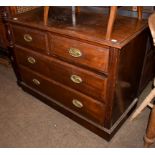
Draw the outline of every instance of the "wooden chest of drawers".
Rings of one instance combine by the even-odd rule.
[[[149,32],[147,24],[147,21],[143,20],[138,22],[137,19],[126,17],[118,17],[111,40],[105,40],[105,30],[107,19],[101,14],[89,13],[82,12],[77,17],[78,24],[73,26],[69,16],[64,14],[62,20],[60,21],[51,16],[48,26],[44,26],[40,14],[42,14],[42,10],[40,9],[17,16],[16,20],[12,19],[9,20],[14,40],[14,48],[11,54],[12,61],[18,81],[18,83],[23,89],[37,97],[49,105],[65,114],[65,115],[78,122],[92,131],[110,141],[111,138],[121,125],[135,106],[137,101],[141,78],[143,74],[145,57],[147,52],[153,48],[146,45],[149,40]]]

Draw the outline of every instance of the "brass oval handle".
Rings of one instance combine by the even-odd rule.
[[[82,102],[78,101],[80,100],[74,99],[72,101],[73,105],[77,107],[78,108],[82,108],[83,106]]]
[[[69,54],[74,57],[81,57],[82,56],[82,52],[78,49],[74,48],[70,48],[69,50]]]
[[[40,85],[40,81],[36,79],[34,79],[32,80],[34,84],[39,85]]]
[[[32,38],[30,34],[24,34],[24,40],[27,42],[31,42],[32,40]]]
[[[28,57],[27,60],[29,63],[34,64],[36,63],[36,60],[32,57]]]
[[[70,79],[75,83],[80,84],[78,83],[82,83],[82,78],[79,76],[75,75],[71,75]]]

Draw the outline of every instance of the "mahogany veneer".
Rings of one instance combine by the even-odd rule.
[[[149,29],[146,20],[138,20],[134,18],[118,16],[113,29],[111,40],[106,40],[106,29],[108,21],[107,16],[99,13],[86,12],[85,10],[80,9],[80,11],[76,17],[76,25],[72,23],[72,18],[70,9],[56,8],[52,7],[52,13],[49,13],[48,25],[45,26],[42,19],[43,15],[43,8],[39,8],[23,14],[9,20],[14,42],[10,46],[12,50],[11,54],[11,58],[18,81],[18,84],[25,90],[66,115],[107,140],[110,140],[135,106],[140,92],[144,86],[142,80],[145,84],[152,78],[151,74],[146,81],[145,74],[145,70],[147,67],[147,55],[151,53],[153,59],[154,55],[150,41]]]

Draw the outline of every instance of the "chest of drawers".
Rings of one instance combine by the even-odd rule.
[[[78,24],[73,26],[66,14],[66,20],[59,21],[51,16],[48,26],[44,26],[40,15],[43,11],[39,9],[34,11],[20,15],[14,19],[9,20],[13,38],[14,45],[13,50],[11,53],[12,62],[16,73],[19,85],[26,91],[30,93],[64,114],[107,140],[110,140],[135,106],[137,101],[140,84],[143,79],[142,78],[146,53],[153,48],[146,45],[149,40],[149,32],[146,20],[138,21],[135,19],[127,17],[118,17],[114,29],[112,40],[105,40],[105,30],[107,19],[101,14],[89,14],[81,12],[77,17]],[[65,16],[64,13],[62,20]]]

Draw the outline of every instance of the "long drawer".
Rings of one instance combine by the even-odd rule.
[[[44,52],[46,55],[48,52],[47,53],[48,49],[48,39],[47,34],[43,31],[39,31],[35,29],[30,28],[21,26],[13,25],[12,27],[14,36],[15,44],[24,46],[24,47],[32,49],[37,49],[39,53],[40,52]]]
[[[109,72],[108,71],[109,53],[109,49],[107,48],[100,47],[86,43],[71,39],[63,37],[61,37],[56,35],[50,34],[49,41],[50,41],[49,46],[51,53],[52,53],[60,58],[70,62],[85,66],[105,73]]]
[[[46,95],[61,103],[69,108],[94,121],[100,124],[104,124],[105,108],[105,104],[104,104],[85,95],[79,92],[73,90],[69,88],[43,76],[37,73],[32,71],[25,67],[19,66],[23,82],[37,90]]]
[[[105,77],[83,69],[56,59],[51,57],[45,56],[33,51],[20,47],[15,46],[15,53],[17,60],[18,63],[23,65],[54,80],[66,85],[79,91],[99,100],[104,101],[105,101],[106,88],[107,82],[107,78]]]

